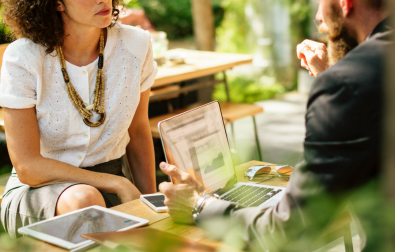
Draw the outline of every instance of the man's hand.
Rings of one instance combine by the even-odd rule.
[[[161,170],[166,174],[170,176],[175,180],[176,184],[173,184],[168,182],[164,182],[159,185],[159,189],[165,196],[165,205],[168,206],[168,211],[170,215],[175,222],[191,224],[195,222],[192,217],[192,211],[194,208],[198,199],[203,195],[205,191],[204,187],[187,173],[182,171],[175,166],[162,162],[160,165]]]
[[[310,75],[317,77],[319,73],[320,73],[327,69],[329,65],[328,56],[328,52],[325,44],[317,42],[310,40],[305,40],[297,46],[297,55],[300,60],[301,58],[301,66],[309,71]]]

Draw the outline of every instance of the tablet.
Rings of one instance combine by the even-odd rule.
[[[32,224],[18,229],[19,233],[33,237],[61,247],[70,250],[74,250],[80,248],[85,248],[94,244],[93,241],[85,239],[80,236],[82,234],[87,234],[117,231],[122,231],[145,225],[150,222],[147,220],[113,210],[98,206],[93,206],[75,211],[59,216]]]

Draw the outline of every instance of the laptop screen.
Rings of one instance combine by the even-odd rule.
[[[192,176],[198,181],[204,185],[207,191],[214,191],[237,180],[232,160],[219,103],[215,101],[168,119],[159,123],[159,129],[166,158],[168,163],[175,165]]]

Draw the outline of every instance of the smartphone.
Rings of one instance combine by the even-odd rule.
[[[168,208],[164,203],[165,198],[164,194],[158,193],[154,194],[150,194],[142,195],[140,197],[141,201],[148,205],[150,207],[157,212],[166,212]]]

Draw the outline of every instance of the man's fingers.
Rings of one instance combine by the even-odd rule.
[[[170,192],[170,191],[172,188],[173,184],[169,182],[162,182],[158,187],[159,191],[167,196]]]
[[[311,65],[315,62],[312,61],[317,60],[318,56],[316,53],[309,49],[305,49],[307,50],[303,50],[303,53],[305,57],[305,62],[306,60],[305,64],[309,67],[307,68],[311,69]]]
[[[319,51],[321,52],[326,50],[326,45],[323,43],[318,42],[310,40],[307,39],[302,42],[303,45],[309,48],[314,52],[318,52]]]
[[[298,59],[302,59],[304,57],[302,52],[303,50],[306,46],[302,43],[300,44],[298,44],[297,47],[297,55]]]
[[[298,44],[298,56],[300,60],[301,58],[301,66],[306,69],[310,71],[310,67],[311,59],[316,56],[314,52],[308,47],[304,45],[300,44],[299,46]]]
[[[168,164],[164,162],[161,162],[160,164],[160,168],[166,175],[171,176],[179,180],[181,179],[181,174],[184,172],[180,170],[180,169],[173,165]]]
[[[161,170],[166,174],[173,177],[182,183],[191,183],[192,178],[191,177],[189,174],[181,170],[177,167],[173,165],[168,164],[164,162],[163,161],[160,165]]]
[[[305,39],[302,43],[303,44],[310,47],[310,46],[314,46],[316,43],[320,43],[309,39]]]
[[[301,66],[306,69],[309,70],[308,66],[305,59],[302,59],[301,62]]]
[[[298,54],[299,59],[300,59],[305,62],[303,63],[306,64],[309,68],[309,66],[311,59],[317,56],[317,52],[316,54],[310,47],[306,46],[301,46],[298,50],[299,56]]]

